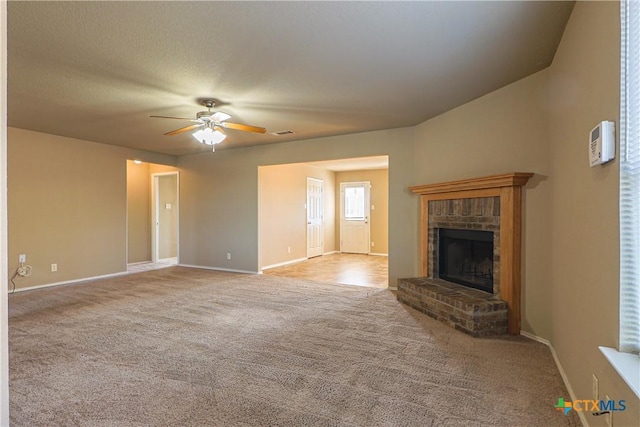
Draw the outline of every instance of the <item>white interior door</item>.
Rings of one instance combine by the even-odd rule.
[[[323,206],[323,181],[312,178],[307,178],[307,258],[319,256],[324,253],[324,247]]]
[[[370,182],[366,181],[364,182],[348,182],[340,184],[341,202],[340,229],[340,243],[341,252],[369,254],[370,250],[370,226],[369,222],[370,212]]]

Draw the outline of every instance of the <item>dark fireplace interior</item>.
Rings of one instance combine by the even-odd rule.
[[[440,228],[438,238],[439,258],[438,269],[439,277],[444,280],[460,284],[487,292],[493,293],[493,232],[487,231],[467,230]]]

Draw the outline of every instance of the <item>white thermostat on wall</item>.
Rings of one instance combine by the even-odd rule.
[[[615,122],[611,121],[602,121],[590,132],[589,143],[589,150],[590,166],[592,167],[603,164],[612,160],[615,156]]]

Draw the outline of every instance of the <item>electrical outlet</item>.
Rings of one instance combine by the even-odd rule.
[[[231,260],[231,253],[227,253],[227,260]]]
[[[613,415],[613,411],[609,411],[606,415],[605,413],[605,419],[608,427],[613,427],[613,421],[612,419]],[[609,396],[607,395],[605,395],[605,399],[608,403],[611,400]]]
[[[21,263],[25,263],[26,261],[26,254],[20,254],[19,257],[19,262]]]
[[[53,263],[55,264],[51,264],[51,272],[57,272],[58,268],[57,264]]]
[[[288,249],[288,253],[291,253],[291,248],[289,245]]]
[[[599,400],[599,382],[597,376],[594,374],[592,374],[593,379],[592,380],[592,392],[593,400]]]

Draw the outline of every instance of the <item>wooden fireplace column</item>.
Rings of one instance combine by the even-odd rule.
[[[512,335],[520,335],[521,313],[521,210],[522,188],[534,174],[514,172],[509,174],[495,175],[479,178],[408,187],[413,192],[421,196],[421,275],[428,277],[428,258],[429,254],[428,241],[429,201],[473,198],[500,197],[500,298],[508,303],[508,332]]]

